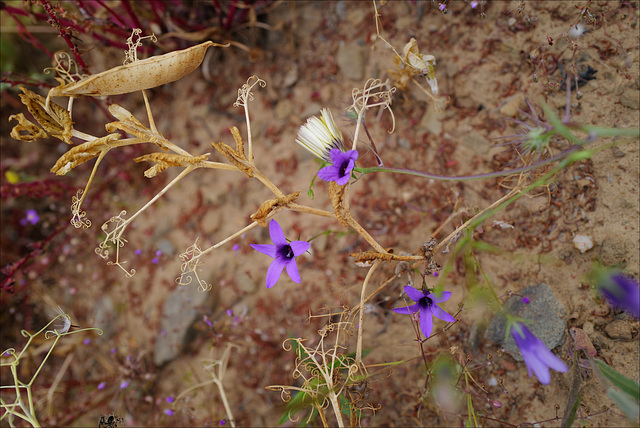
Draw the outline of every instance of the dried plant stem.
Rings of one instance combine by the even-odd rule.
[[[48,419],[52,421],[53,415],[53,397],[56,390],[71,362],[75,354],[71,353],[68,354],[59,370],[58,371],[54,380],[47,392],[47,411]]]
[[[347,185],[344,192],[343,203],[344,215],[345,219],[349,225],[351,227],[359,234],[377,251],[386,255],[387,251],[351,216],[349,208],[349,185]]]
[[[300,205],[296,203],[291,203],[286,207],[293,211],[310,214],[334,219],[336,218],[335,213],[328,211]]]
[[[232,240],[237,237],[250,230],[259,224],[259,223],[255,221],[250,224],[242,229],[234,233],[228,237],[221,241],[208,248],[201,253],[198,258],[199,258]],[[275,210],[266,218],[269,218],[273,216],[277,210]]]
[[[85,197],[94,177],[98,167],[104,157],[108,152],[111,148],[104,148],[100,153],[94,165],[91,173],[84,190],[80,199],[77,204],[77,211],[80,212],[82,203]]]
[[[117,235],[121,236],[124,231],[129,224],[140,214],[145,210],[152,205],[161,197],[172,187],[189,173],[199,167],[196,165],[189,165],[157,194],[148,202],[133,215],[116,228],[112,233],[116,236],[116,230],[120,229]]]
[[[147,95],[145,90],[141,90],[144,99],[145,105],[147,111],[149,122],[149,126],[152,131],[157,134],[159,134],[154,121]]]
[[[364,312],[362,309],[359,314],[358,331],[357,339],[356,358],[356,364],[360,365],[362,360],[362,338],[363,334]],[[369,282],[373,274],[377,268],[382,262],[381,260],[377,260],[373,262],[373,263],[366,276],[362,286],[360,302],[360,307],[364,307],[365,295],[366,289]]]
[[[524,187],[524,177],[525,176],[521,175],[517,184],[509,193],[493,203],[475,215],[470,219],[456,229],[444,239],[433,248],[433,254],[443,247],[450,241],[455,238],[458,234],[475,222],[479,218],[484,215],[489,211],[498,206],[504,202],[520,192]]]
[[[234,171],[238,171],[238,168],[234,165],[229,164],[225,163],[209,161],[201,161],[203,169],[204,168],[214,169],[227,170]]]
[[[372,293],[365,299],[363,301],[362,298],[360,303],[350,310],[350,312],[352,315],[354,314],[361,309],[364,305],[364,304],[370,300],[389,284],[401,275],[399,274],[395,274],[386,281],[381,285]],[[361,313],[363,312],[362,310]]]

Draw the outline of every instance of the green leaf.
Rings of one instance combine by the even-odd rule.
[[[613,383],[613,385],[618,387],[625,393],[629,395],[636,400],[636,401],[640,399],[640,384],[626,377],[610,367],[605,363],[600,360],[595,359],[596,363],[604,376]]]
[[[638,401],[633,399],[628,395],[612,387],[607,390],[607,394],[612,401],[616,403],[625,414],[631,421],[637,421],[640,414],[640,409],[638,405]]]

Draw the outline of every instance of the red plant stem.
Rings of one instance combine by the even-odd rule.
[[[106,5],[104,1],[100,0],[97,0],[97,4],[98,4],[108,11],[111,16],[113,17],[114,23],[124,30],[130,31],[128,30],[130,30],[126,24],[119,16],[119,15]]]
[[[9,6],[4,6],[2,10],[6,11],[13,20],[15,21],[19,31],[19,34],[28,42],[37,48],[41,50],[47,54],[51,58],[55,57],[41,42],[30,33],[20,20],[13,15],[29,16],[24,10]]]
[[[138,18],[132,9],[130,5],[130,1],[121,1],[121,4],[128,14],[133,21],[136,29],[137,28],[143,29],[143,27],[138,19]]]
[[[18,271],[30,260],[38,256],[41,252],[44,246],[50,242],[53,238],[68,227],[71,224],[67,221],[66,224],[62,225],[49,236],[45,240],[34,243],[32,251],[12,265],[8,265],[2,272],[6,276],[0,284],[0,290],[10,289],[9,288],[12,282],[13,275]]]
[[[54,12],[49,1],[47,0],[40,0],[45,10],[50,18],[48,22],[57,29],[62,37],[66,42],[72,52],[83,72],[88,75],[89,71],[87,66],[84,62],[76,46],[71,40],[69,36],[69,30],[61,25],[56,17]]]
[[[227,21],[225,25],[225,30],[229,30],[233,21],[235,15],[236,5],[236,0],[233,0],[231,4],[230,9],[227,16]]]

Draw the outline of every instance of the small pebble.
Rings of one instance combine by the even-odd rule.
[[[573,243],[576,248],[582,253],[584,253],[589,250],[593,247],[593,242],[591,237],[587,235],[576,235],[573,239]]]

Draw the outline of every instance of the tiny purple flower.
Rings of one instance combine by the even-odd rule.
[[[28,209],[24,218],[20,220],[20,224],[24,226],[28,223],[32,225],[35,225],[40,220],[39,216],[36,211],[32,209]]]
[[[142,249],[137,249],[134,251],[135,255],[141,255],[142,253]]]
[[[166,409],[165,408],[164,413],[169,416],[174,415],[174,411],[170,409]]]
[[[231,316],[233,315],[233,311],[231,309],[227,309],[226,311],[227,315]]]
[[[528,370],[529,377],[532,377],[532,371],[541,383],[546,385],[550,383],[551,378],[549,368],[561,372],[565,372],[569,369],[563,361],[549,350],[542,340],[537,337],[525,326],[521,323],[517,322],[511,325],[511,334],[522,354],[523,358]]]
[[[169,403],[173,403],[175,400],[176,399],[172,396],[168,396],[166,399],[166,402]]]
[[[273,287],[278,281],[285,266],[287,273],[292,280],[297,283],[301,282],[295,258],[305,252],[309,249],[310,243],[305,241],[295,241],[287,242],[282,229],[275,220],[271,220],[269,224],[269,232],[274,245],[268,244],[250,244],[252,248],[270,257],[274,258],[268,269],[266,277],[266,284],[267,288]]]
[[[530,303],[530,299],[528,297],[524,296],[524,298],[523,296],[521,300],[524,304],[528,304]]]
[[[451,297],[451,292],[447,291],[443,291],[440,299],[433,293],[427,293],[416,289],[410,286],[405,286],[404,289],[409,298],[416,302],[414,305],[393,309],[394,312],[401,314],[411,314],[419,312],[420,326],[425,338],[431,335],[433,324],[432,316],[448,322],[454,322],[455,318],[440,308],[437,304],[447,301]]]
[[[345,185],[349,180],[350,174],[354,167],[358,156],[357,150],[352,150],[345,152],[339,149],[331,149],[329,152],[332,164],[319,170],[318,175],[319,178],[325,181],[334,181],[339,185]]]
[[[106,382],[103,381],[98,384],[97,389],[100,390],[104,389],[106,385]]]
[[[91,343],[91,339],[89,338],[85,339],[84,339],[83,343],[85,344],[83,345],[89,345]]]
[[[236,245],[233,245],[232,249],[233,251],[237,251],[240,250],[240,246],[238,244],[234,244]]]
[[[129,386],[130,382],[131,381],[125,380],[123,380],[120,385],[120,388],[123,389],[127,388]]]
[[[477,0],[473,0],[470,5],[471,5],[471,8],[474,9],[477,7],[478,3],[478,1]]]
[[[636,319],[640,318],[640,287],[638,281],[631,277],[616,271],[612,273],[606,274],[602,274],[597,282],[596,287],[605,298],[614,306],[626,311]]]

